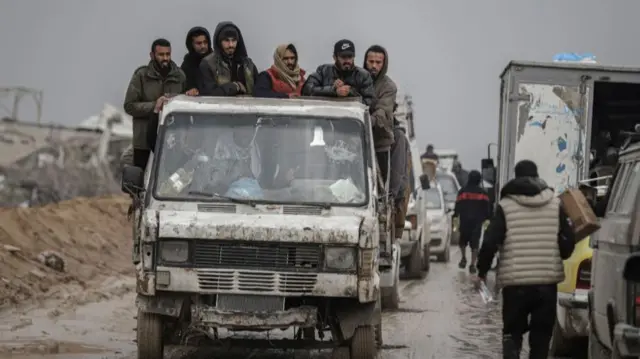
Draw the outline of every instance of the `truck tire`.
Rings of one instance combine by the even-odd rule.
[[[350,347],[350,353],[351,355],[350,359],[376,359],[377,351],[374,326],[369,325],[357,327],[351,340]]]
[[[437,256],[437,260],[440,262],[447,263],[450,261],[450,247],[448,246],[443,250],[445,251]]]
[[[152,313],[145,313],[138,309],[137,322],[137,337],[138,359],[163,359],[164,345],[163,336],[164,338],[164,325],[162,316]]]
[[[383,324],[379,323],[375,326],[375,333],[376,347],[379,351],[382,347],[383,343],[382,329],[382,325]]]
[[[422,258],[423,252],[420,247],[420,242],[417,242],[412,250],[406,266],[407,276],[412,279],[421,279],[425,277],[427,273],[423,269],[423,260]]]
[[[597,338],[593,330],[593,326],[589,331],[588,351],[587,355],[589,359],[608,359],[612,358],[612,352],[608,349],[603,346]]]
[[[425,243],[424,245],[423,243],[423,269],[425,272],[429,272],[430,268],[430,256],[431,258],[430,249],[430,245],[429,243]]]
[[[556,357],[570,357],[572,354],[574,341],[570,339],[563,337],[561,328],[557,318],[553,329],[549,352],[550,355]]]

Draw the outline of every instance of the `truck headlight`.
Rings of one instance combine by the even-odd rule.
[[[356,255],[355,257],[356,250],[355,248],[339,247],[330,247],[325,249],[325,266],[330,269],[343,270],[351,270],[356,268]]]
[[[189,257],[189,243],[186,241],[160,241],[160,248],[159,253],[161,262],[174,263],[183,263],[188,261]]]

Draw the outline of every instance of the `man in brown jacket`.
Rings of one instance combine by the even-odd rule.
[[[377,45],[372,45],[365,53],[364,67],[371,75],[374,81],[374,97],[370,107],[376,155],[384,181],[389,176],[389,187],[391,194],[396,198],[396,205],[400,205],[400,189],[403,185],[401,178],[405,178],[406,162],[397,160],[400,153],[404,156],[404,147],[398,153],[389,153],[398,146],[393,146],[395,141],[394,136],[394,110],[396,106],[397,86],[386,74],[388,67],[388,53],[384,47]],[[390,170],[386,167],[390,160]],[[398,218],[398,221],[402,220],[404,224],[404,218]]]
[[[157,131],[152,124],[160,111],[163,104],[167,101],[169,97],[186,91],[186,77],[184,73],[171,59],[171,43],[165,39],[157,39],[152,43],[150,55],[151,59],[148,64],[137,68],[134,72],[127,89],[124,101],[124,109],[126,113],[133,117],[133,159],[134,165],[145,169],[151,150],[149,143],[148,131]]]

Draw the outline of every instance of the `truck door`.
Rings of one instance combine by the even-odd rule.
[[[570,187],[574,187],[578,181],[586,176],[588,163],[587,138],[588,130],[589,88],[586,77],[574,76],[575,80],[568,76],[565,80],[557,75],[541,76],[541,72],[525,72],[514,72],[510,81],[510,90],[500,99],[508,103],[503,108],[501,121],[499,184],[503,184],[513,177],[515,164],[524,159],[532,160],[537,164],[540,177],[559,193]]]
[[[628,297],[626,289],[626,282],[622,280],[621,276],[625,261],[631,252],[638,249],[638,240],[631,235],[632,231],[633,220],[636,216],[634,209],[637,205],[638,196],[640,188],[640,160],[622,162],[617,171],[605,217],[601,222],[601,228],[596,234],[594,244],[595,249],[593,258],[592,275],[593,310],[592,317],[595,332],[600,340],[610,348],[610,342],[606,312],[608,303],[611,302],[615,303],[619,321],[625,321],[626,305]]]

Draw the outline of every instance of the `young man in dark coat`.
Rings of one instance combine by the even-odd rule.
[[[214,32],[213,39],[214,51],[203,58],[199,66],[201,74],[198,80],[198,90],[201,96],[225,96],[252,95],[258,72],[256,66],[248,55],[245,42],[240,29],[232,22],[226,21],[218,24]]]
[[[460,237],[459,244],[462,256],[459,264],[459,268],[463,269],[467,266],[466,251],[466,247],[469,246],[471,250],[471,262],[469,266],[469,270],[472,274],[476,272],[476,264],[477,254],[480,238],[482,234],[482,228],[484,221],[490,218],[491,212],[491,207],[488,195],[481,186],[481,182],[482,178],[480,172],[474,170],[469,173],[468,184],[459,190],[455,205],[454,217],[459,217],[459,225]]]
[[[212,44],[210,35],[207,29],[203,27],[197,26],[189,30],[186,37],[186,45],[188,52],[184,57],[182,64],[180,67],[186,75],[186,82],[187,90],[193,95],[198,95],[197,84],[197,79],[200,75],[199,65],[203,58],[212,52]]]
[[[374,96],[374,85],[373,80],[369,72],[359,67],[354,64],[355,52],[355,45],[349,40],[343,39],[335,43],[333,53],[334,63],[330,64],[320,65],[314,73],[310,74],[302,90],[302,96],[337,97],[360,97],[363,103],[368,106],[372,103]]]

